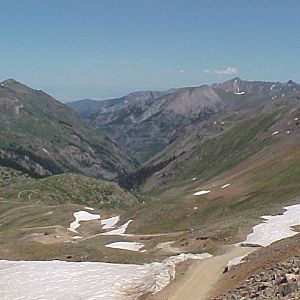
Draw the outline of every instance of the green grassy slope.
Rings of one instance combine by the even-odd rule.
[[[125,155],[111,139],[97,130],[87,127],[74,112],[42,91],[32,89],[13,80],[7,80],[2,83],[0,89],[0,165],[11,167],[28,173],[33,176],[38,177],[65,172],[77,172],[96,177],[111,179],[125,173],[135,167],[133,161]]]
[[[258,223],[261,215],[281,212],[284,205],[300,202],[300,146],[299,142],[300,130],[298,122],[295,117],[300,114],[299,107],[285,107],[273,113],[264,113],[251,119],[240,122],[223,133],[200,143],[197,149],[191,157],[178,163],[172,171],[172,179],[150,190],[149,195],[157,195],[161,200],[147,203],[143,207],[136,211],[136,215],[141,217],[136,223],[135,232],[164,232],[182,230],[191,231],[191,236],[199,232],[221,240],[225,238],[229,242],[243,237],[254,224]],[[205,189],[212,191],[208,194],[201,196],[193,196],[194,192]],[[221,186],[230,183],[229,187],[221,190]],[[280,131],[278,135],[271,135],[276,130]],[[158,178],[163,177],[161,173],[154,175]],[[156,180],[154,185],[163,181]],[[193,176],[198,179],[192,181]]]
[[[230,170],[246,159],[268,146],[277,141],[277,137],[271,135],[270,128],[280,120],[292,106],[284,106],[272,112],[263,112],[257,115],[253,114],[240,114],[230,113],[220,115],[218,119],[212,120],[208,126],[215,127],[217,129],[211,129],[205,133],[199,138],[197,128],[180,136],[163,152],[161,157],[158,155],[152,163],[158,166],[161,164],[163,167],[159,169],[155,169],[155,173],[150,176],[145,178],[141,190],[148,192],[153,192],[157,195],[170,188],[184,185],[189,183],[192,178],[196,178],[201,181],[207,180]],[[168,157],[173,158],[170,163],[164,164]],[[151,163],[143,167],[145,171],[151,167]],[[143,169],[139,172],[143,175]],[[175,147],[179,150],[174,151]]]
[[[191,176],[200,178],[206,180],[229,170],[244,160],[270,144],[274,141],[270,136],[266,136],[265,133],[282,115],[282,111],[265,114],[259,116],[239,123],[229,130],[220,135],[206,140],[198,146],[198,148],[191,158],[181,163],[177,169],[179,179],[187,179]]]
[[[6,187],[0,190],[0,197],[8,201],[17,201],[26,203],[53,205],[74,204],[90,206],[94,208],[125,208],[133,205],[137,203],[137,199],[129,193],[123,190],[115,183],[92,178],[81,175],[73,174],[62,174],[40,179],[33,179],[19,182]]]

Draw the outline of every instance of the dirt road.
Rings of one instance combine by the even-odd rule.
[[[254,248],[232,246],[227,249],[225,254],[217,256],[201,261],[196,262],[188,269],[187,273],[178,280],[173,282],[165,289],[157,295],[149,297],[149,300],[183,300],[181,299],[190,300],[205,300],[209,299],[209,293],[221,276],[223,271],[230,259],[248,254],[255,250]]]

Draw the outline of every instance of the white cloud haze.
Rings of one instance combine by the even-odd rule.
[[[221,75],[230,75],[238,73],[238,71],[236,67],[226,67],[225,69],[219,70],[212,70],[208,69],[204,70],[204,73],[214,74]]]

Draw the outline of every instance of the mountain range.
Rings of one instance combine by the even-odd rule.
[[[81,101],[67,104],[72,108],[92,127],[97,128],[111,136],[129,156],[133,157],[142,165],[165,148],[185,126],[200,124],[221,113],[252,109],[264,105],[270,107],[286,101],[286,96],[292,95],[300,90],[300,86],[292,81],[285,83],[274,82],[244,81],[239,78],[235,78],[225,82],[214,84],[210,86],[204,85],[197,87],[189,87],[171,90],[164,92],[137,92],[122,98],[94,102],[88,101]],[[289,102],[293,101],[289,98]]]
[[[223,254],[230,245],[243,241],[255,225],[261,222],[261,216],[282,213],[285,206],[299,203],[300,179],[300,86],[293,81],[283,82],[244,81],[238,77],[221,83],[161,91],[136,92],[121,98],[102,101],[86,100],[63,104],[41,91],[32,89],[12,79],[0,83],[0,254],[3,259],[42,260],[56,259],[79,261],[100,261],[128,263],[142,263],[163,259],[167,256],[182,253],[197,253],[208,252],[216,255]],[[121,231],[128,225],[126,232],[130,235],[108,235],[102,223],[97,220],[81,222],[77,232],[69,230],[76,214],[83,211],[99,215],[99,219],[118,220],[113,230]],[[259,250],[259,257],[266,257],[266,264],[273,259],[275,253],[297,255],[297,238],[292,237],[279,244],[275,243]],[[106,244],[115,242],[143,243],[145,252],[106,248]],[[251,267],[244,272],[248,275],[261,267],[260,260],[253,258]],[[235,278],[244,278],[242,273]]]

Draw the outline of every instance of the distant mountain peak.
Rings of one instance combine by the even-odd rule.
[[[271,96],[279,92],[284,93],[300,91],[300,87],[298,84],[291,80],[285,83],[278,82],[258,81],[249,81],[243,80],[238,77],[219,83],[213,84],[212,87],[219,90],[223,90],[227,92],[232,92],[238,95],[246,94]]]
[[[5,85],[5,86],[17,84],[19,84],[21,83],[12,78],[8,78],[10,79],[7,79],[2,82],[1,81],[1,85]]]
[[[9,78],[2,82],[1,82],[0,86],[4,88],[8,88],[14,91],[14,92],[18,92],[29,93],[35,90],[26,85],[12,78]]]

